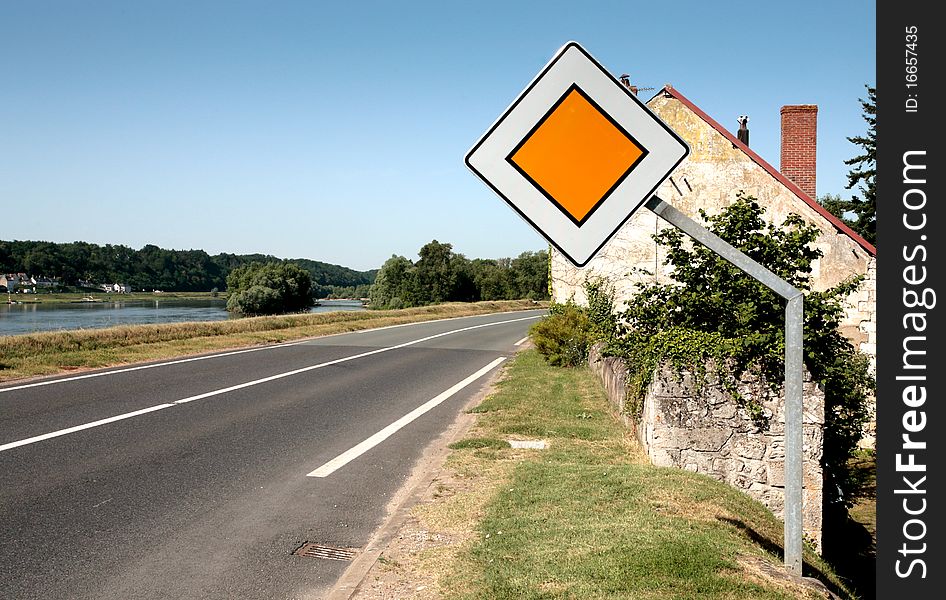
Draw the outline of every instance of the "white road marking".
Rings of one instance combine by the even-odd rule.
[[[65,435],[162,409],[167,408],[261,384],[321,368],[350,361],[385,352],[407,347],[445,336],[481,328],[540,318],[539,315],[521,318],[487,323],[457,329],[428,336],[393,346],[380,348],[350,356],[305,367],[259,379],[184,398],[167,404],[163,404],[84,424],[26,439],[8,443],[0,446],[0,452],[14,448]]]
[[[308,474],[307,477],[326,477],[384,441],[399,430],[419,417],[442,403],[490,371],[504,361],[506,357],[499,357],[484,367],[402,417],[353,447]]]
[[[37,382],[8,387],[0,388],[0,393],[75,381],[173,365],[217,358],[265,350],[269,350],[310,343],[313,338],[292,342],[282,343],[233,351],[193,357],[157,363],[117,369]],[[484,315],[469,315],[469,316],[438,319],[344,332],[327,336],[321,336],[315,339],[360,333],[368,333],[388,329],[427,324],[437,322],[471,318]],[[513,314],[518,311],[504,312],[492,314]]]
[[[30,388],[50,385],[105,376],[179,364],[204,360],[270,349],[298,345],[305,342],[292,342],[271,346],[258,347],[216,354],[193,357],[164,362],[124,368],[102,372],[98,372],[46,381],[37,382],[4,388],[0,388],[0,393]]]
[[[139,410],[80,425],[29,438],[5,444],[0,446],[0,452],[14,448],[77,432],[87,429],[130,418],[163,409],[173,407],[173,404],[163,404]]]
[[[513,345],[518,346],[519,346],[523,344],[529,340],[529,336],[527,336],[518,341]]]

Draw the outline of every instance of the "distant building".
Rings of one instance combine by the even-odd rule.
[[[117,293],[119,294],[130,293],[131,287],[127,284],[117,283],[112,284],[104,284],[100,287],[107,293]]]
[[[6,288],[8,292],[15,292],[18,287],[22,287],[33,284],[25,273],[13,273],[11,274],[4,274],[0,275],[0,285]]]
[[[57,287],[61,284],[59,278],[53,278],[42,276],[34,276],[29,279],[32,285],[37,288],[50,288]]]

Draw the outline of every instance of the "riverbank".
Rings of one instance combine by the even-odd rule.
[[[0,337],[0,382],[23,378],[173,358],[210,352],[283,342],[350,331],[437,319],[509,311],[533,309],[540,305],[527,300],[466,303],[450,303],[407,309],[380,311],[340,311],[320,313],[307,313],[216,321],[127,326],[90,330],[61,331]]]
[[[65,304],[89,302],[112,302],[149,301],[166,299],[199,300],[217,299],[226,300],[226,293],[200,292],[136,292],[120,294],[119,293],[93,292],[44,293],[12,294],[5,294],[0,302],[23,304]]]

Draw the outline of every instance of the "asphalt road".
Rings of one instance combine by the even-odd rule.
[[[543,311],[529,311],[439,321],[335,336],[233,353],[0,386],[0,598],[189,599],[233,598],[248,599],[319,598],[333,585],[349,563],[292,555],[306,541],[337,548],[360,549],[382,523],[389,500],[406,479],[422,452],[454,419]]]

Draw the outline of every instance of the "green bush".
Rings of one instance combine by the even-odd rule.
[[[311,274],[297,265],[289,263],[253,263],[234,269],[227,278],[229,295],[227,305],[229,311],[250,315],[263,315],[302,311],[313,306]]]
[[[588,302],[587,313],[590,325],[590,334],[592,342],[604,342],[607,349],[614,344],[619,332],[619,324],[614,311],[615,297],[614,287],[608,283],[606,279],[599,277],[585,279],[584,288]]]
[[[628,329],[619,345],[629,363],[641,362],[643,356],[652,364],[667,359],[680,369],[681,361],[698,363],[713,357],[718,365],[730,370],[726,377],[730,382],[750,369],[759,371],[774,389],[782,385],[784,369],[784,300],[708,248],[691,242],[677,229],[666,229],[653,238],[667,249],[666,264],[672,266],[675,284],[641,284],[620,318]],[[840,489],[840,496],[827,501],[849,501],[852,487],[847,467],[869,415],[868,398],[876,386],[865,359],[839,331],[844,298],[858,287],[860,278],[854,278],[824,292],[810,290],[811,265],[822,253],[813,246],[819,230],[792,214],[779,227],[763,220],[764,209],[751,197],[739,195],[735,202],[714,218],[700,212],[711,231],[805,293],[804,320],[804,365],[825,392],[824,466],[828,494]],[[753,406],[750,398],[745,406],[752,413]],[[696,338],[687,335],[688,331],[702,334]],[[653,373],[640,373],[645,379]],[[688,367],[699,369],[699,363]]]
[[[230,296],[227,305],[228,310],[249,315],[267,315],[281,313],[281,297],[275,289],[258,285],[254,285],[248,289]]]
[[[572,367],[583,364],[587,359],[590,342],[590,334],[591,324],[584,310],[571,302],[564,304],[552,304],[549,316],[536,323],[530,330],[530,335],[536,348],[544,357],[548,363],[555,366]]]

